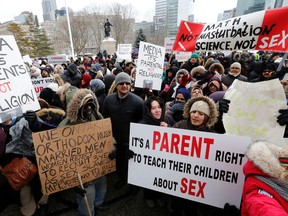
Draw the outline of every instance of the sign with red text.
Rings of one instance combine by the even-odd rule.
[[[265,10],[241,16],[210,24],[199,24],[186,21],[181,21],[173,48],[174,51],[221,51],[254,50],[263,50],[272,51],[287,52],[288,46],[288,23],[285,21],[288,20],[288,7],[279,8],[270,10]]]
[[[175,37],[165,37],[164,40],[164,45],[166,53],[171,53],[173,50],[173,46],[175,41]]]
[[[47,78],[42,78],[32,79],[31,81],[37,96],[38,98],[39,96],[41,91],[45,88],[51,83],[55,83],[55,78],[53,77],[49,77]]]
[[[38,102],[37,97],[31,82],[30,76],[24,63],[16,42],[13,35],[6,35],[4,36],[0,36],[0,123],[7,120],[11,119],[11,117],[21,116],[22,114],[28,110],[37,110],[41,108]]]
[[[68,63],[66,62],[69,61],[68,57],[65,55],[49,55],[51,56],[47,56],[47,60],[49,64],[55,65],[64,63]]]
[[[137,64],[136,73],[135,87],[151,89],[155,90],[159,90],[161,89],[162,79],[163,70],[165,54],[165,48],[160,46],[140,41],[139,51]]]
[[[38,168],[43,194],[47,195],[80,185],[78,177],[78,172],[80,175],[83,183],[91,181],[114,171],[115,171],[115,160],[110,160],[107,155],[113,150],[112,130],[110,118],[100,120],[74,125],[61,127],[59,128],[36,133],[33,133],[33,140]]]
[[[245,153],[247,148],[250,143],[250,138],[220,134],[200,132],[188,130],[146,125],[142,124],[131,123],[130,128],[130,136],[129,147],[135,154],[133,158],[129,160],[128,183],[175,196],[207,204],[221,208],[227,203],[240,207],[243,184],[245,179],[242,168],[246,161]]]
[[[277,116],[280,114],[278,109],[287,109],[285,93],[279,79],[274,79],[267,81],[254,83],[244,82],[236,79],[232,84],[225,94],[224,98],[230,100],[229,111],[223,115],[223,123],[227,134],[230,134],[250,137],[255,141],[261,139],[267,140],[278,146],[288,146],[288,139],[283,137],[285,129],[285,126],[280,126],[277,122]]]

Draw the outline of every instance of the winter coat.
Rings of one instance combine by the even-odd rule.
[[[129,144],[130,123],[132,122],[136,123],[140,121],[142,117],[143,108],[144,104],[143,100],[138,96],[130,92],[126,96],[122,98],[119,97],[117,91],[107,96],[104,101],[102,110],[103,112],[103,116],[106,118],[111,117],[113,135],[116,141],[120,148],[125,144]]]
[[[281,148],[273,145],[265,141],[257,141],[259,142],[252,143],[249,147],[246,154],[249,160],[247,162],[243,167],[243,171],[246,178],[243,189],[242,197],[242,201],[241,216],[252,216],[256,215],[267,216],[284,216],[288,216],[288,204],[287,199],[288,185],[286,181],[280,180],[280,175],[284,172],[285,168],[281,165],[279,161],[280,151]],[[277,193],[275,188],[281,189],[285,195],[281,197],[281,192]],[[272,182],[276,183],[274,187]]]
[[[239,74],[239,75],[235,77],[231,75],[229,73],[227,74],[222,76],[221,80],[223,84],[229,88],[236,78],[237,79],[239,79],[237,80],[248,82],[248,78],[246,76]]]
[[[57,108],[43,108],[36,112],[37,116],[45,122],[46,122],[52,125],[55,125],[56,128],[60,122],[65,118],[65,114],[66,115],[64,110]]]
[[[67,71],[65,72],[64,77],[60,77],[66,82],[69,82],[71,85],[79,88],[80,86],[81,78],[81,74],[76,65],[72,63],[73,64],[71,64],[67,67]]]

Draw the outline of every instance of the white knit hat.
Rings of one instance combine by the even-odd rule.
[[[237,68],[241,69],[241,64],[239,62],[235,62],[231,64],[230,68],[234,67]]]
[[[208,116],[210,116],[210,109],[208,103],[202,100],[197,100],[199,101],[194,102],[191,107],[190,110],[190,114],[193,111],[199,111],[206,114]]]

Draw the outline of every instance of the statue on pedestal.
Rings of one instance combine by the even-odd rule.
[[[111,30],[110,26],[113,26],[109,21],[107,18],[105,23],[104,23],[105,37],[105,38],[110,37],[110,34]]]

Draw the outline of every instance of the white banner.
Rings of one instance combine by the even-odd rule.
[[[228,113],[223,115],[223,121],[227,135],[228,134],[247,136],[251,137],[253,140],[262,139],[266,139],[276,145],[281,146],[288,144],[288,139],[283,138],[285,127],[281,126],[277,123],[277,117],[280,113],[277,111],[282,108],[287,109],[285,93],[279,79],[273,79],[273,80],[255,83],[251,83],[235,80],[228,90],[225,94],[225,98],[231,101],[229,105],[229,109]]]
[[[140,44],[137,64],[136,75],[135,87],[146,88],[152,89],[155,90],[160,90],[161,88],[163,69],[164,60],[165,56],[165,48],[160,46],[144,42],[141,41]]]
[[[128,183],[136,185],[153,190],[218,207],[223,208],[226,203],[240,207],[242,191],[245,177],[242,171],[243,166],[247,160],[245,156],[246,149],[250,143],[251,139],[247,137],[234,136],[228,135],[194,131],[188,130],[146,125],[142,124],[131,123],[129,147],[136,154],[129,162]]]
[[[20,116],[21,115],[28,110],[37,110],[41,108],[39,104],[33,87],[31,83],[31,80],[17,45],[13,35],[6,35],[4,36],[0,36],[0,122],[6,121],[12,117]]]
[[[123,60],[131,61],[132,60],[131,56],[132,50],[132,44],[118,44],[117,47],[117,58],[119,58]]]
[[[36,93],[37,97],[39,97],[41,91],[51,83],[54,83],[55,82],[55,78],[53,77],[47,77],[49,78],[45,78],[33,79],[31,80],[32,84],[34,87],[34,89]]]
[[[65,63],[67,63],[67,61],[69,61],[68,57],[65,55],[50,55],[52,56],[47,56],[48,63],[54,65]]]

